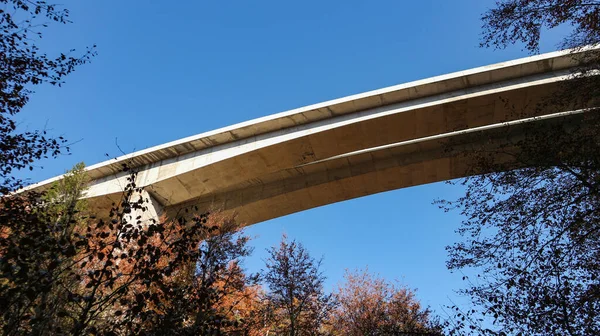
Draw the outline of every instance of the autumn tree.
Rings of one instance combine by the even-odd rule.
[[[424,309],[416,298],[414,291],[409,288],[392,283],[376,275],[370,273],[366,270],[353,272],[345,271],[345,283],[340,286],[336,294],[339,305],[334,311],[331,318],[332,322],[330,328],[333,335],[402,335],[411,333],[425,335],[440,335],[441,326],[436,326],[428,309]]]
[[[0,215],[0,228],[3,234],[0,238],[0,278],[3,282],[0,287],[1,317],[0,325],[5,335],[35,334],[86,333],[97,324],[97,318],[106,312],[120,297],[125,295],[135,281],[140,281],[140,272],[148,272],[148,269],[138,268],[134,274],[123,274],[120,269],[125,265],[118,262],[129,257],[128,262],[133,263],[134,257],[127,254],[124,243],[133,237],[140,236],[139,229],[122,220],[129,211],[123,210],[139,207],[138,203],[130,202],[134,187],[128,186],[123,203],[115,206],[110,222],[92,220],[81,216],[81,205],[79,199],[85,187],[82,167],[78,166],[75,170],[69,173],[46,194],[24,193],[3,197]],[[136,261],[146,262],[152,249],[136,248]],[[136,244],[142,245],[137,239]]]
[[[269,257],[266,262],[266,268],[264,279],[268,290],[266,296],[269,303],[268,322],[270,329],[278,334],[291,336],[302,335],[318,335],[322,333],[322,329],[335,303],[333,295],[325,293],[323,286],[325,278],[320,269],[322,261],[312,258],[304,246],[293,239],[290,243],[284,234],[279,246],[268,249]]]
[[[43,195],[32,193],[4,197],[0,217],[0,326],[4,335],[103,334],[176,334],[183,335],[219,333],[235,329],[250,329],[250,324],[235,311],[242,301],[230,300],[229,296],[250,300],[252,292],[248,290],[256,278],[244,274],[239,262],[252,251],[247,245],[248,238],[240,232],[232,218],[194,214],[195,208],[173,218],[153,218],[143,220],[148,200],[143,197],[143,190],[135,185],[136,173],[132,172],[120,202],[115,203],[107,219],[97,219],[85,212],[80,199],[86,180],[83,168],[79,166]]]
[[[53,55],[46,54],[38,45],[46,28],[54,24],[70,24],[69,11],[62,6],[36,0],[0,0],[0,127],[0,270],[0,329],[5,335],[88,334],[124,334],[155,330],[159,325],[180,333],[187,331],[187,325],[164,323],[165,316],[176,303],[174,293],[183,289],[178,279],[192,275],[197,283],[192,289],[202,288],[197,291],[195,316],[179,315],[180,320],[193,321],[197,332],[204,330],[220,330],[227,324],[215,317],[222,313],[212,312],[222,299],[205,288],[212,286],[214,292],[221,293],[240,286],[241,277],[235,283],[219,286],[214,282],[223,280],[222,276],[202,282],[196,280],[195,266],[209,263],[214,270],[220,267],[218,274],[235,273],[241,276],[239,268],[231,267],[229,272],[223,258],[206,259],[215,249],[208,251],[200,245],[209,237],[225,235],[207,223],[208,218],[205,214],[156,220],[148,223],[140,223],[140,215],[147,207],[141,189],[135,186],[135,171],[129,177],[129,183],[118,202],[105,214],[84,214],[84,202],[79,199],[86,183],[83,167],[79,166],[56,183],[55,187],[43,193],[32,192],[10,195],[14,191],[24,186],[24,181],[14,175],[21,169],[33,170],[38,160],[68,151],[65,140],[48,135],[45,130],[20,132],[14,118],[27,104],[36,86],[43,84],[61,86],[66,76],[94,56],[94,47],[79,53],[73,50]]]
[[[265,326],[264,315],[267,307],[264,298],[264,291],[261,285],[255,282],[256,278],[248,275],[243,271],[237,263],[231,263],[226,267],[231,268],[226,272],[232,274],[232,279],[222,279],[215,283],[215,286],[221,294],[215,305],[216,311],[223,315],[226,320],[230,321],[229,326],[223,329],[226,333],[250,336],[256,336],[265,335],[269,329]]]
[[[47,195],[44,204],[38,204],[42,195],[33,193],[7,198],[9,193],[23,186],[23,180],[14,176],[16,171],[26,168],[32,170],[39,159],[56,156],[66,149],[64,139],[50,137],[44,130],[20,132],[14,118],[28,102],[35,86],[40,84],[61,85],[65,76],[72,72],[77,66],[87,62],[94,54],[93,48],[77,56],[73,50],[55,55],[47,55],[38,46],[43,30],[52,24],[70,24],[68,9],[41,1],[1,0],[0,21],[0,193],[0,251],[0,300],[2,307],[0,324],[4,333],[13,333],[19,330],[40,334],[49,325],[58,326],[56,311],[50,311],[65,303],[59,290],[49,285],[58,277],[63,277],[57,269],[75,255],[75,250],[66,237],[71,233],[80,203],[73,201],[72,196],[57,203],[55,195]],[[63,184],[60,193],[75,195],[78,187],[67,192]],[[21,328],[26,320],[29,329]],[[59,203],[71,209],[61,209]]]
[[[83,166],[79,165],[47,191],[10,194],[24,186],[24,181],[14,174],[23,169],[33,170],[38,160],[68,151],[65,140],[48,135],[45,130],[20,132],[14,118],[29,101],[35,86],[43,84],[61,86],[66,76],[95,55],[93,47],[81,53],[71,50],[50,56],[38,47],[46,28],[53,24],[70,24],[69,11],[62,6],[36,0],[0,0],[0,185],[0,330],[4,335],[93,334],[109,334],[154,333],[162,328],[174,334],[202,334],[225,331],[235,324],[248,324],[231,312],[238,301],[226,302],[225,297],[238,291],[253,292],[245,286],[252,278],[244,274],[237,261],[249,252],[245,238],[235,230],[212,224],[206,214],[156,219],[142,223],[141,216],[147,208],[142,189],[135,185],[136,174],[125,165],[123,170],[131,172],[128,184],[120,198],[106,214],[85,214],[85,202],[80,199],[87,183]],[[251,295],[238,294],[239,299]]]
[[[2,231],[0,242],[0,268],[2,283],[0,287],[0,301],[2,305],[1,324],[6,332],[18,330],[23,323],[29,325],[28,332],[39,335],[51,330],[60,330],[63,322],[58,314],[68,305],[67,291],[77,287],[77,281],[69,281],[59,270],[72,265],[75,249],[71,243],[71,238],[78,224],[84,223],[81,212],[85,207],[85,201],[80,200],[83,192],[86,188],[86,181],[83,164],[77,164],[74,168],[66,173],[63,179],[53,183],[49,191],[41,196],[41,200],[24,197],[20,197],[4,200],[0,218]],[[43,224],[39,226],[37,220],[43,218]]]
[[[242,267],[242,260],[253,251],[247,244],[249,237],[243,233],[234,218],[225,216],[221,213],[217,212],[207,217],[203,238],[199,243],[197,249],[197,258],[186,268],[182,268],[177,274],[173,274],[168,281],[168,295],[163,298],[149,316],[148,323],[144,324],[141,330],[144,334],[162,335],[167,334],[190,335],[217,333],[239,333],[250,334],[255,327],[253,313],[260,289],[257,283],[257,275],[246,275]]]
[[[463,238],[449,248],[449,269],[464,272],[468,286],[461,292],[472,299],[473,307],[466,309],[455,306],[456,317],[451,328],[453,334],[495,335],[508,334],[537,335],[588,335],[600,333],[600,257],[600,162],[597,157],[600,146],[600,122],[597,109],[599,82],[596,72],[598,68],[598,54],[592,52],[573,76],[571,84],[563,86],[534,108],[546,113],[576,110],[580,113],[551,121],[511,126],[505,130],[501,141],[486,149],[474,147],[464,153],[472,164],[468,173],[472,176],[462,180],[466,193],[457,200],[439,202],[447,210],[457,209],[465,217],[458,232]],[[599,42],[600,3],[593,1],[548,0],[508,0],[497,2],[496,7],[483,14],[484,29],[482,45],[504,47],[514,43],[523,43],[529,51],[538,51],[541,33],[562,24],[571,26],[572,32],[560,45],[578,48]],[[494,139],[485,139],[486,143],[493,143]],[[481,143],[482,134],[475,134]]]

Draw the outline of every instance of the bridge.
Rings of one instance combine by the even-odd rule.
[[[584,111],[565,111],[548,108],[542,110],[531,108],[564,83],[574,82],[572,72],[581,63],[580,59],[596,49],[560,51],[467,70],[372,91],[271,115],[160,145],[87,167],[91,181],[86,196],[97,210],[107,210],[112,202],[119,200],[128,175],[121,170],[124,162],[139,171],[136,183],[144,188],[151,201],[150,214],[156,215],[193,204],[203,209],[215,207],[238,214],[238,220],[247,225],[328,204],[391,190],[462,177],[468,173],[469,160],[455,152],[445,150],[445,141],[462,137],[469,133],[478,132],[483,140],[489,136],[501,136],[506,125],[547,120]],[[61,176],[29,186],[40,191]]]

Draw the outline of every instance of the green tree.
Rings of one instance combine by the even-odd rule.
[[[87,200],[83,198],[89,180],[85,172],[85,164],[82,162],[77,164],[70,170],[66,173],[64,177],[53,183],[50,188],[41,197],[43,204],[38,210],[44,212],[49,216],[57,230],[61,230],[58,233],[63,238],[70,237],[73,233],[76,225],[81,223],[84,217],[84,213],[87,208]]]

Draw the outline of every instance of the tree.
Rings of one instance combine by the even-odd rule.
[[[23,186],[23,181],[13,176],[14,171],[26,168],[32,170],[36,161],[42,158],[58,155],[62,151],[67,150],[63,137],[53,138],[48,136],[45,131],[35,131],[19,132],[14,117],[27,103],[32,93],[33,86],[45,83],[61,86],[65,76],[74,71],[77,66],[88,62],[95,53],[93,47],[79,57],[70,56],[74,50],[51,57],[41,51],[36,43],[43,36],[41,31],[51,23],[64,24],[70,23],[67,9],[38,0],[0,0],[4,7],[0,11],[0,160],[0,195],[4,195]]]
[[[62,325],[61,318],[56,315],[68,305],[67,292],[77,286],[75,282],[70,282],[59,270],[68,266],[72,262],[75,251],[71,244],[71,238],[77,224],[83,223],[80,213],[85,207],[85,202],[80,200],[85,187],[86,181],[83,164],[77,164],[73,169],[67,172],[62,180],[55,182],[47,193],[43,195],[41,204],[37,204],[35,199],[14,198],[2,204],[2,236],[0,240],[2,283],[0,287],[0,299],[3,309],[1,320],[6,332],[15,329],[26,320],[31,334],[42,334],[46,330],[60,329]],[[37,227],[33,219],[45,219],[43,227]],[[52,286],[58,281],[62,286]],[[29,248],[35,246],[44,248]],[[34,281],[27,280],[34,277]]]
[[[23,187],[23,180],[14,176],[15,172],[26,167],[32,170],[37,160],[51,156],[55,158],[61,151],[68,150],[62,137],[54,138],[48,136],[44,130],[20,132],[14,118],[28,102],[34,86],[45,83],[60,86],[66,76],[78,66],[89,61],[94,54],[93,47],[79,57],[70,56],[75,50],[49,57],[36,45],[42,37],[42,30],[52,24],[69,24],[68,10],[42,1],[0,0],[3,7],[0,11],[0,193],[0,275],[0,300],[2,307],[0,322],[4,333],[13,334],[19,330],[38,334],[60,328],[59,308],[65,304],[63,289],[56,288],[51,285],[66,279],[60,270],[73,258],[77,250],[70,239],[83,203],[76,201],[82,184],[74,180],[76,176],[81,176],[79,166],[63,180],[64,184],[58,185],[45,196],[34,193],[8,196],[11,192]],[[72,289],[73,283],[63,282],[64,287]],[[59,195],[65,198],[57,200]]]
[[[550,29],[562,25],[568,25],[572,27],[572,33],[561,42],[561,48],[570,48],[588,45],[596,45],[600,40],[600,3],[596,1],[578,0],[502,0],[496,2],[496,6],[482,15],[483,27],[483,36],[481,46],[501,48],[517,43],[524,43],[526,49],[533,53],[539,51],[539,41],[543,29]]]
[[[141,197],[143,190],[135,186],[135,172],[132,172],[120,203],[114,205],[108,220],[94,218],[85,212],[80,197],[85,188],[85,172],[79,164],[76,169],[69,173],[44,195],[20,194],[2,198],[0,218],[0,329],[4,335],[97,334],[163,334],[167,331],[172,334],[186,335],[222,332],[246,325],[231,313],[240,302],[228,300],[228,296],[242,297],[254,278],[244,275],[238,262],[252,251],[246,245],[248,238],[240,233],[233,219],[217,215],[211,217],[206,214],[180,215],[172,219],[165,218],[142,221],[148,200]]]
[[[452,330],[453,334],[501,335],[510,334],[537,335],[559,334],[564,335],[588,335],[600,333],[600,238],[600,162],[597,154],[600,146],[600,119],[595,108],[600,86],[593,70],[598,68],[598,53],[591,53],[583,68],[577,69],[570,86],[564,86],[534,108],[549,112],[582,109],[587,112],[553,121],[512,126],[505,131],[501,141],[489,139],[495,145],[486,149],[474,147],[465,153],[472,165],[468,173],[472,176],[463,180],[465,195],[454,201],[441,201],[440,205],[446,210],[458,209],[465,218],[458,232],[464,239],[448,248],[450,269],[464,272],[468,287],[461,292],[472,299],[475,307],[463,310],[455,305],[456,318]],[[569,23],[573,28],[572,34],[565,38],[562,45],[579,48],[586,44],[597,44],[599,36],[600,2],[557,0],[536,0],[530,1],[510,0],[497,2],[497,7],[484,14],[483,46],[504,47],[513,43],[523,42],[529,51],[538,51],[541,30]],[[474,280],[468,276],[472,273],[478,274]]]
[[[399,335],[412,333],[426,335],[441,335],[439,327],[435,327],[431,318],[431,312],[427,309],[422,309],[421,305],[415,297],[415,292],[405,286],[398,286],[365,270],[352,272],[346,271],[344,284],[338,288],[337,297],[339,306],[333,311],[331,329],[333,335]]]
[[[143,334],[154,335],[174,334],[179,335],[201,335],[215,333],[231,333],[242,332],[249,333],[256,327],[251,319],[257,292],[261,289],[256,285],[257,275],[246,275],[240,265],[242,259],[250,254],[252,249],[247,246],[249,238],[240,231],[240,227],[233,218],[224,216],[218,212],[208,215],[203,238],[198,244],[196,257],[188,268],[182,268],[180,272],[172,277],[168,283],[168,289],[158,305],[147,318],[148,323],[144,324],[140,330]]]
[[[183,311],[198,314],[177,316],[181,320],[193,320],[196,333],[206,330],[222,330],[226,324],[217,318],[226,305],[221,303],[224,294],[238,291],[248,279],[234,263],[227,268],[226,257],[250,252],[244,245],[247,239],[237,238],[214,227],[206,214],[157,220],[142,224],[139,215],[145,211],[147,201],[140,197],[142,190],[135,186],[135,171],[131,173],[120,202],[115,203],[109,214],[85,214],[85,202],[79,200],[87,182],[82,164],[78,166],[50,189],[42,193],[29,192],[15,195],[10,193],[24,186],[24,181],[14,176],[17,171],[26,168],[33,170],[37,160],[54,156],[69,150],[63,137],[54,138],[42,131],[20,132],[14,118],[28,102],[36,85],[47,84],[61,86],[66,76],[95,55],[94,46],[78,56],[73,50],[55,55],[47,55],[37,45],[45,28],[52,24],[70,24],[68,9],[39,0],[0,0],[0,108],[0,307],[0,328],[4,335],[36,334],[114,334],[151,332],[163,327],[180,334],[190,330],[189,326],[168,318],[179,297],[173,294],[184,289],[192,289],[194,309]],[[215,275],[199,282],[195,270],[196,264],[209,267]],[[235,287],[225,280],[224,274],[236,274]],[[223,255],[214,256],[219,250]]]
[[[600,293],[597,289],[600,284],[600,197],[600,162],[595,154],[599,150],[598,133],[590,134],[595,128],[577,128],[577,132],[571,133],[564,129],[564,125],[556,125],[543,132],[538,127],[527,131],[522,141],[510,142],[505,146],[518,147],[520,151],[505,151],[512,154],[511,165],[498,163],[496,152],[475,152],[468,155],[479,157],[475,169],[494,172],[465,178],[466,194],[456,201],[443,203],[446,209],[459,208],[465,218],[459,231],[464,240],[449,247],[450,259],[447,266],[454,270],[473,270],[480,275],[462,292],[471,297],[482,312],[493,318],[496,329],[475,323],[475,334],[494,334],[499,331],[532,335],[558,334],[571,335],[587,335],[600,333]],[[513,169],[515,163],[522,168]],[[540,141],[551,137],[552,141]]]
[[[266,271],[264,275],[264,279],[268,288],[267,296],[270,312],[269,323],[276,333],[290,336],[303,335],[319,335],[324,324],[334,304],[333,295],[324,293],[323,284],[325,278],[319,269],[322,262],[311,257],[303,245],[295,241],[288,242],[285,234],[279,246],[268,249],[269,258],[266,262]]]
[[[89,214],[81,197],[87,183],[83,164],[77,166],[45,192],[11,193],[25,186],[24,181],[13,174],[24,168],[33,170],[37,161],[69,150],[64,139],[50,137],[45,130],[20,132],[14,118],[28,102],[36,85],[45,84],[61,86],[66,76],[95,55],[94,46],[76,57],[73,50],[55,55],[47,55],[37,45],[45,28],[52,24],[67,24],[71,22],[67,8],[40,0],[0,0],[0,116],[0,330],[4,335],[96,334],[160,333],[160,329],[175,334],[201,334],[226,331],[239,324],[250,329],[249,322],[240,321],[239,314],[231,313],[239,301],[229,299],[230,295],[243,300],[251,307],[254,293],[261,291],[249,285],[255,277],[245,275],[239,265],[239,260],[250,253],[245,236],[227,220],[216,221],[206,214],[157,219],[141,222],[148,201],[142,197],[144,191],[135,185],[136,174],[125,165],[123,170],[131,173],[120,202],[114,204],[109,214]]]

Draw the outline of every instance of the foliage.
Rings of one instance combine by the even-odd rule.
[[[203,334],[225,330],[241,324],[226,313],[234,308],[225,304],[223,298],[231,293],[244,290],[249,279],[242,274],[237,261],[248,254],[247,237],[239,234],[233,220],[213,219],[206,215],[178,216],[173,220],[151,219],[147,222],[140,221],[149,201],[143,197],[143,190],[135,186],[135,172],[130,175],[121,203],[115,204],[107,220],[82,216],[78,211],[77,198],[74,193],[76,183],[86,181],[79,175],[84,173],[79,167],[62,181],[55,190],[42,197],[33,193],[18,197],[3,197],[0,209],[0,256],[0,326],[4,335],[46,334],[162,334],[167,330],[174,335]]]
[[[233,275],[231,280],[221,280],[216,283],[216,286],[222,294],[221,300],[216,304],[216,308],[228,321],[233,322],[230,327],[224,328],[227,333],[251,336],[258,336],[267,334],[268,328],[264,322],[264,314],[267,306],[264,297],[264,291],[261,285],[256,283],[257,277],[248,278],[237,264],[230,264],[227,266],[234,269],[229,270]],[[237,288],[232,291],[231,288]],[[228,286],[231,289],[227,290]]]
[[[596,45],[600,40],[600,3],[596,1],[580,0],[502,0],[496,2],[496,6],[488,11],[482,16],[483,26],[483,33],[482,46],[502,48],[517,42],[524,43],[527,50],[536,53],[539,49],[540,34],[544,28],[553,28],[565,24],[573,28],[571,35],[565,38],[562,44],[563,49],[588,45]]]
[[[205,232],[198,246],[195,262],[170,279],[169,288],[159,309],[154,310],[146,325],[141,330],[144,334],[155,335],[173,334],[180,335],[192,335],[216,333],[234,333],[249,332],[253,326],[251,318],[256,292],[261,289],[256,287],[257,275],[246,276],[240,265],[241,259],[249,255],[251,250],[247,245],[249,238],[241,233],[233,218],[226,217],[218,213],[209,216],[204,228]],[[168,263],[171,268],[173,263]]]
[[[441,202],[446,209],[459,208],[465,218],[459,231],[464,240],[449,247],[450,258],[448,265],[451,270],[474,269],[479,275],[464,291],[484,313],[491,317],[498,330],[509,333],[583,335],[600,333],[600,294],[598,290],[600,283],[600,197],[600,162],[596,154],[599,149],[598,120],[588,117],[586,127],[569,128],[564,124],[529,127],[522,139],[506,143],[500,148],[514,157],[510,165],[496,162],[497,151],[469,153],[479,158],[474,169],[498,172],[472,176],[465,179],[466,191],[464,196],[453,202]],[[480,324],[472,320],[477,334],[495,334],[490,330],[480,330]],[[511,169],[515,162],[522,168]],[[460,311],[459,316],[470,315]],[[509,148],[520,148],[509,152]]]
[[[79,57],[70,56],[75,50],[52,57],[42,52],[36,44],[42,37],[42,30],[51,23],[64,24],[69,23],[69,11],[43,1],[9,0],[0,0],[3,7],[0,11],[0,78],[0,154],[0,177],[0,194],[6,194],[23,186],[23,182],[12,175],[15,170],[26,168],[33,169],[35,161],[45,157],[58,155],[64,149],[65,141],[62,137],[54,138],[48,137],[45,131],[36,131],[18,132],[14,116],[19,113],[29,100],[33,86],[45,83],[61,86],[65,76],[72,72],[79,65],[87,62],[94,54],[93,47]]]
[[[463,272],[468,285],[461,292],[472,299],[474,306],[464,310],[457,306],[451,307],[456,312],[450,334],[499,335],[513,334],[524,335],[588,335],[600,333],[600,277],[600,212],[599,203],[600,163],[598,159],[600,124],[596,109],[587,108],[596,103],[600,86],[594,72],[598,67],[598,54],[591,53],[584,66],[578,69],[569,85],[564,85],[535,108],[544,113],[583,109],[588,112],[551,121],[512,126],[505,130],[502,137],[484,139],[486,146],[470,149],[464,154],[472,165],[469,172],[472,176],[463,180],[465,195],[454,201],[439,201],[444,210],[458,209],[465,218],[458,232],[463,239],[449,248],[448,268]],[[598,25],[600,3],[564,0],[497,1],[497,7],[485,13],[483,46],[504,47],[513,43],[524,42],[529,51],[538,51],[541,29],[569,23],[573,28],[572,34],[564,39],[563,46],[580,47],[586,44],[597,44],[600,30]],[[480,143],[483,134],[474,134]]]
[[[339,305],[332,314],[331,334],[336,335],[396,335],[412,333],[417,333],[431,335],[440,335],[440,327],[434,327],[429,309],[423,309],[415,297],[415,292],[406,287],[393,284],[378,276],[368,273],[368,270],[351,272],[346,271],[344,284],[338,288],[337,297]]]
[[[82,214],[87,208],[87,202],[83,197],[84,193],[87,188],[88,178],[85,172],[85,163],[77,163],[69,172],[68,170],[63,179],[53,182],[49,190],[45,191],[41,198],[43,204],[38,210],[43,211],[46,215],[50,217],[55,226],[61,227],[64,231],[62,233],[63,236],[69,236],[73,233],[74,225],[82,220]]]
[[[199,214],[195,207],[171,218],[148,218],[149,195],[135,184],[137,174],[124,164],[123,170],[131,172],[119,202],[114,202],[109,214],[90,214],[84,196],[88,181],[83,163],[77,165],[45,192],[11,193],[24,186],[24,182],[14,176],[16,171],[27,168],[32,170],[38,160],[55,156],[68,149],[63,137],[51,138],[45,130],[24,132],[18,130],[15,117],[27,104],[36,85],[45,84],[61,86],[66,76],[95,55],[94,46],[76,57],[73,50],[53,56],[46,55],[37,45],[43,36],[42,31],[50,24],[69,24],[69,10],[40,0],[0,0],[0,97],[0,241],[0,332],[4,335],[44,335],[67,334],[123,335],[134,334],[161,335],[207,335],[211,334],[260,335],[272,330],[292,335],[324,333],[323,327],[334,304],[333,296],[323,292],[323,276],[319,269],[321,262],[312,259],[302,245],[283,241],[279,250],[272,248],[266,278],[270,290],[266,292],[257,284],[258,276],[245,274],[240,261],[251,253],[247,238],[234,220],[219,213]]]
[[[61,329],[61,318],[56,314],[68,306],[67,292],[77,286],[63,275],[59,270],[70,266],[76,251],[70,240],[77,223],[81,223],[79,215],[85,204],[79,200],[85,187],[85,176],[83,164],[79,164],[66,174],[63,180],[54,183],[48,193],[42,197],[44,203],[37,205],[37,195],[31,195],[27,198],[3,198],[1,203],[0,224],[2,235],[0,239],[0,272],[2,280],[0,286],[0,304],[3,308],[1,319],[4,332],[8,334],[26,320],[29,326],[27,330],[34,334],[40,334],[46,329],[50,330]],[[37,220],[43,218],[47,222],[41,227],[36,226]],[[52,286],[56,281],[61,281],[62,287]]]
[[[318,335],[322,333],[322,328],[335,303],[333,296],[324,292],[323,285],[325,278],[320,269],[322,260],[316,260],[310,256],[304,246],[294,240],[288,242],[285,234],[279,246],[268,249],[269,258],[266,262],[266,271],[264,275],[264,279],[268,287],[267,297],[269,306],[269,315],[268,322],[272,330],[279,334],[294,336],[299,335]]]

